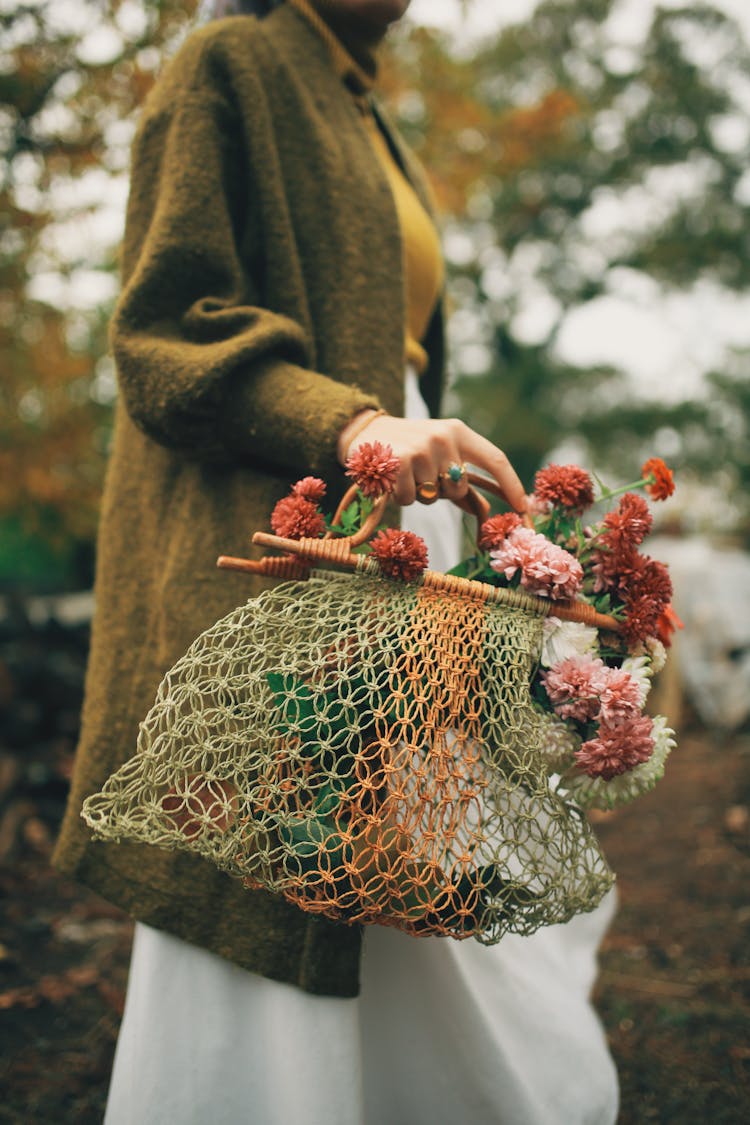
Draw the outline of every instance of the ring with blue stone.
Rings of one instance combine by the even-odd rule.
[[[439,473],[438,478],[441,482],[446,483],[458,484],[467,476],[467,470],[465,464],[454,462],[449,465],[448,469],[444,472]]]

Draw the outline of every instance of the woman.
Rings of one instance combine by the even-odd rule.
[[[523,487],[501,451],[457,421],[436,421],[442,377],[442,268],[422,173],[371,97],[375,46],[409,0],[285,0],[246,6],[258,14],[218,19],[190,35],[146,101],[136,137],[122,263],[123,287],[110,330],[121,390],[99,542],[96,615],[77,768],[55,862],[138,918],[126,1009],[110,1094],[107,1122],[341,1122],[611,1122],[616,1111],[616,1085],[601,1031],[588,1002],[596,946],[607,910],[524,941],[509,938],[493,951],[465,943],[415,940],[385,931],[362,932],[304,913],[273,895],[249,891],[201,860],[137,845],[92,843],[79,819],[80,803],[129,755],[160,679],[196,635],[260,588],[245,577],[215,571],[216,553],[239,554],[293,480],[309,472],[325,478],[334,496],[344,488],[343,460],[363,439],[389,441],[402,463],[395,498],[406,505],[453,464],[474,463],[497,480],[512,507],[524,508]],[[403,521],[431,538],[433,567],[449,566],[457,542],[423,525],[429,511],[414,506]],[[445,489],[458,500],[467,487],[463,476]]]

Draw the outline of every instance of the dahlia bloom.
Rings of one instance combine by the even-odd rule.
[[[540,746],[540,751],[544,761],[545,768],[551,773],[561,772],[572,765],[575,752],[580,748],[582,740],[568,725],[556,716],[548,711],[540,709],[537,712],[542,731],[542,742]]]
[[[626,615],[622,627],[622,636],[629,650],[643,642],[649,637],[656,634],[661,611],[661,606],[647,595],[626,600]]]
[[[624,668],[606,668],[603,685],[599,698],[600,705],[599,718],[603,725],[625,722],[640,712],[641,704],[641,691],[638,683]]]
[[[648,481],[644,488],[654,500],[664,500],[673,494],[675,488],[673,474],[662,459],[655,457],[647,460],[641,468],[642,478]]]
[[[567,770],[559,784],[580,807],[607,810],[620,806],[651,790],[663,776],[666,760],[676,743],[673,729],[668,728],[665,716],[657,716],[653,718],[650,736],[654,743],[653,752],[648,759],[607,781],[600,776],[593,777],[576,769]]]
[[[419,577],[427,567],[428,558],[426,545],[423,539],[414,533],[397,529],[384,529],[372,540],[370,545],[383,573],[392,578],[411,581]]]
[[[236,817],[239,805],[237,789],[231,782],[198,774],[188,774],[180,787],[172,787],[161,800],[161,808],[177,828],[186,838],[191,839],[206,830],[225,832]]]
[[[672,583],[665,565],[646,556],[637,556],[637,563],[626,580],[621,577],[618,592],[623,599],[626,617],[623,628],[623,636],[629,648],[649,637],[657,636],[664,643],[665,637],[660,630],[664,628],[664,615],[670,605],[672,594]]]
[[[599,714],[600,706],[599,697],[605,686],[607,669],[601,659],[588,656],[567,658],[541,675],[541,681],[556,713],[563,719],[571,718],[583,722],[595,719]]]
[[[660,611],[666,608],[670,603],[673,591],[671,579],[667,568],[664,564],[645,555],[641,555],[628,580],[627,588],[624,592],[630,597],[648,597],[660,605]]]
[[[607,781],[649,760],[654,750],[655,742],[652,736],[653,720],[648,715],[639,715],[611,725],[602,723],[597,736],[584,742],[574,755],[576,766],[591,777],[599,777]]]
[[[666,663],[667,654],[665,645],[656,637],[647,637],[643,643],[635,650],[637,654],[640,649],[644,649],[650,660],[651,668],[652,673],[656,675],[662,671]]]
[[[650,690],[653,671],[649,657],[644,654],[628,656],[622,663],[621,670],[627,673],[637,685],[639,693],[639,705],[643,706]]]
[[[516,513],[510,512],[491,517],[481,525],[478,542],[479,547],[483,550],[488,550],[499,547],[505,540],[509,534],[521,525],[521,519]]]
[[[563,507],[579,515],[592,504],[594,499],[593,485],[589,473],[575,465],[561,465],[551,464],[536,473],[534,493],[538,499],[554,506]]]
[[[293,494],[304,498],[315,504],[320,504],[326,493],[326,484],[322,479],[310,476],[307,476],[296,482],[292,489]]]
[[[583,579],[583,570],[578,560],[568,552],[532,530],[524,527],[517,527],[500,546],[490,552],[492,569],[511,579],[519,569],[521,573],[520,584],[531,593],[554,599],[571,599],[580,591]]]
[[[598,643],[598,630],[581,622],[562,621],[552,614],[543,620],[543,642],[541,664],[548,668],[572,657],[588,655],[596,652]]]
[[[271,515],[271,528],[277,536],[290,539],[313,538],[322,536],[325,531],[325,518],[312,501],[303,496],[293,493],[277,502]]]
[[[617,508],[604,516],[603,522],[605,530],[601,533],[601,539],[611,551],[620,554],[640,544],[651,530],[653,519],[646,501],[635,493],[626,493],[621,498]]]
[[[622,550],[600,549],[593,550],[591,570],[594,580],[594,589],[596,593],[611,592],[622,598],[623,591],[627,589],[640,565],[640,556],[635,548]]]
[[[626,615],[624,635],[629,648],[645,640],[646,636],[658,636],[657,625],[672,596],[672,585],[667,568],[661,563],[637,552],[635,547],[621,551],[594,551],[592,569],[595,592],[608,591],[624,604]]]
[[[374,499],[394,490],[400,465],[399,459],[395,457],[391,446],[375,440],[375,443],[363,443],[355,448],[349,455],[346,462],[346,475],[353,479],[364,496]]]

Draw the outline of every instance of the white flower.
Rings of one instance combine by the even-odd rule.
[[[552,614],[543,621],[543,644],[541,662],[544,667],[550,667],[568,658],[590,654],[597,655],[598,633],[596,629],[579,622],[562,621]]]
[[[608,810],[624,804],[651,790],[663,776],[666,759],[676,744],[673,730],[668,727],[665,716],[657,716],[653,718],[652,736],[655,744],[651,758],[632,769],[607,781],[600,778],[593,778],[582,772],[570,770],[560,780],[558,788],[566,790],[567,794],[581,807]]]
[[[645,656],[649,659],[651,667],[651,673],[655,675],[662,671],[666,662],[667,656],[667,650],[663,644],[655,637],[647,637],[644,642],[640,643],[631,650],[631,656]]]
[[[573,754],[580,748],[582,740],[566,723],[551,712],[539,709],[538,713],[542,728],[542,744],[540,748],[545,768],[552,773],[558,773],[574,764]]]
[[[657,674],[663,670],[667,657],[667,651],[663,643],[655,637],[648,637],[645,643],[651,659],[651,665],[653,673]]]
[[[644,705],[650,689],[651,683],[652,670],[649,657],[645,655],[628,656],[622,663],[622,670],[628,673],[638,686],[640,707]]]

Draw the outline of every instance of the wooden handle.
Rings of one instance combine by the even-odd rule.
[[[478,487],[505,500],[503,492],[495,480],[470,471],[467,475],[469,486],[468,491],[460,498],[444,495],[439,498],[449,500],[456,506],[477,520],[477,533],[476,538],[478,542],[482,524],[488,519],[490,511],[489,501],[477,491]],[[518,513],[525,527],[533,529],[533,522],[528,512]]]
[[[354,535],[346,538],[351,547],[355,547],[369,540],[380,522],[388,500],[388,494],[383,494],[376,500],[370,513],[358,532]],[[338,506],[331,522],[335,526],[340,526],[341,519],[345,510],[356,498],[358,491],[357,485],[353,484],[347,489]],[[333,538],[329,532],[325,538]]]

